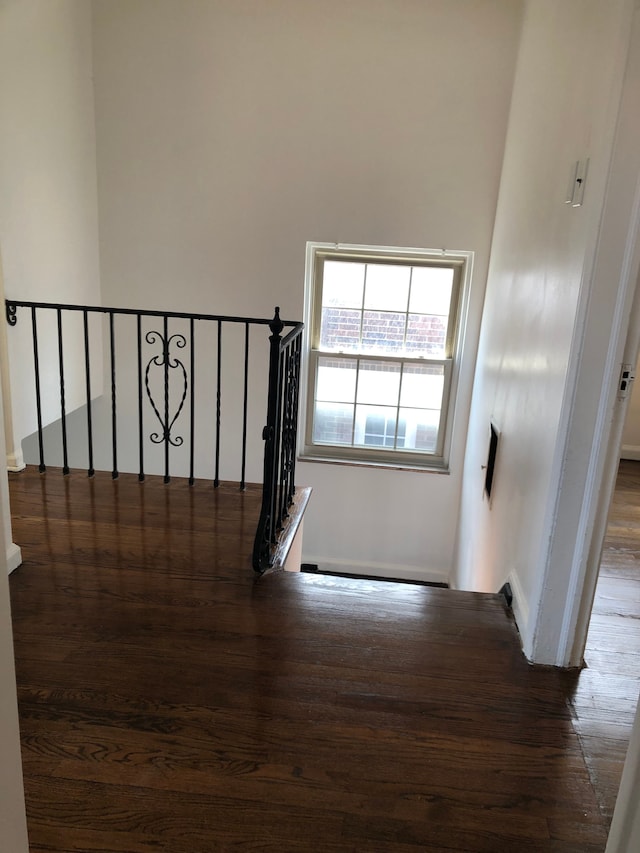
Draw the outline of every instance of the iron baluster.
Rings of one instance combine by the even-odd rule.
[[[142,390],[142,336],[141,315],[138,313],[136,326],[137,338],[137,353],[138,407],[138,431],[139,453],[139,467],[138,476],[139,482],[143,482],[145,478],[144,467],[144,438],[143,440],[144,428],[143,395]]]
[[[93,456],[93,436],[92,413],[91,390],[90,357],[88,319],[88,313],[84,310],[83,315],[84,349],[85,353],[86,404],[87,410],[87,431],[88,453],[88,476],[91,477],[95,475]]]
[[[190,374],[191,378],[190,401],[190,438],[189,471],[189,484],[194,485],[194,454],[195,432],[195,340],[194,319],[190,318]]]
[[[272,494],[270,516],[269,542],[274,546],[277,541],[277,534],[280,524],[278,509],[279,485],[279,465],[281,438],[282,386],[282,355],[280,351],[278,359],[276,378],[276,407],[273,430],[272,451],[272,467],[271,490]]]
[[[117,479],[119,475],[117,457],[117,426],[116,373],[115,350],[114,317],[113,311],[109,311],[109,318],[110,361],[111,379],[111,411],[112,443],[112,479]]]
[[[244,353],[244,374],[243,397],[242,443],[241,477],[240,484],[240,490],[245,490],[246,486],[246,459],[247,437],[248,398],[248,374],[249,352],[249,324],[245,323]]]
[[[293,360],[292,348],[288,346],[286,352],[284,369],[283,398],[283,413],[281,463],[281,506],[280,515],[281,521],[287,517],[291,500],[289,479],[292,462],[292,417],[291,408],[294,383]]]
[[[297,448],[298,422],[301,369],[302,341],[302,337],[299,333],[292,342],[294,353],[294,376],[291,409],[292,413],[291,436],[291,465],[289,487],[289,500],[292,502],[295,494],[295,479]]]
[[[221,413],[221,365],[222,343],[222,330],[221,321],[218,321],[217,328],[217,367],[216,390],[216,428],[215,461],[214,487],[218,487],[220,483],[219,475],[220,471],[220,435]]]
[[[278,418],[277,427],[278,431],[277,452],[275,463],[275,468],[278,484],[276,498],[276,505],[277,509],[274,528],[271,534],[273,545],[277,542],[277,534],[282,528],[285,512],[285,491],[283,483],[283,474],[285,461],[284,456],[284,446],[283,437],[285,408],[284,407],[284,398],[286,393],[287,363],[287,350],[280,352],[279,377],[278,410]]]
[[[169,448],[168,433],[169,411],[169,351],[168,328],[168,318],[165,314],[163,321],[164,343],[163,364],[164,368],[164,454],[165,463],[164,484],[170,483],[169,470]]]
[[[31,306],[32,326],[32,337],[34,360],[35,390],[36,392],[36,412],[38,428],[39,460],[39,469],[40,473],[44,473],[46,469],[44,458],[41,394],[40,379],[38,338],[36,312],[36,306]],[[14,310],[13,315],[14,325],[17,320],[14,305]]]
[[[61,310],[57,309],[57,316],[58,353],[59,365],[59,377],[60,399],[61,421],[61,431],[63,455],[63,475],[69,474],[67,435],[66,414],[65,384],[62,331],[62,317]]]

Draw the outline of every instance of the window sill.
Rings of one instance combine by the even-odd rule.
[[[348,466],[362,468],[377,469],[446,475],[450,475],[450,469],[448,465],[407,463],[384,461],[377,461],[369,459],[339,458],[333,456],[317,454],[302,453],[296,458],[301,462],[317,463]]]

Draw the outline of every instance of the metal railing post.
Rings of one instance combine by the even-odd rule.
[[[270,344],[267,408],[267,422],[263,430],[263,440],[265,441],[262,507],[254,546],[253,561],[254,569],[259,572],[264,571],[271,564],[271,553],[272,535],[275,528],[275,507],[277,491],[277,457],[280,438],[277,426],[280,395],[280,357],[281,333],[284,327],[279,315],[279,307],[276,307],[274,316],[269,326],[272,333],[269,339]]]

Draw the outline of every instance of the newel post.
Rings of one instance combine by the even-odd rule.
[[[270,343],[267,412],[267,421],[262,433],[265,443],[262,506],[253,552],[253,566],[256,571],[263,572],[271,564],[271,546],[275,537],[278,460],[280,444],[280,423],[281,413],[280,408],[281,388],[280,351],[282,338],[281,333],[284,326],[279,314],[279,307],[276,306],[274,316],[269,325],[271,332],[269,339]]]

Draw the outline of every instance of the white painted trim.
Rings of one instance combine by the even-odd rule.
[[[14,473],[22,471],[27,467],[21,450],[14,449],[11,451],[7,450],[7,470]]]
[[[640,461],[640,446],[622,445],[620,453],[620,458],[623,459],[636,461]]]
[[[632,275],[635,233],[637,229],[638,203],[636,182],[638,155],[634,134],[620,133],[622,119],[635,122],[634,104],[628,93],[635,90],[627,65],[631,50],[632,2],[625,0],[619,37],[620,48],[611,101],[611,130],[601,150],[610,152],[609,169],[591,188],[589,249],[585,254],[580,294],[560,420],[541,549],[541,563],[532,600],[535,608],[524,643],[525,656],[537,663],[563,667],[580,665],[585,636],[584,611],[590,609],[595,583],[588,555],[593,549],[597,504],[603,484],[604,460],[609,448],[612,405],[615,398],[626,329],[635,279]],[[598,380],[600,393],[593,394],[593,376],[587,372],[588,355],[598,346],[602,333],[602,318],[593,312],[591,303],[596,292],[601,296],[607,287],[610,330],[602,374]],[[589,449],[579,453],[571,447],[571,440],[586,429],[590,430]],[[620,222],[627,210],[626,235],[621,235]],[[611,246],[618,240],[624,245],[614,253]]]
[[[8,574],[9,574],[19,567],[22,563],[22,556],[20,547],[14,543],[11,543],[7,548],[7,556],[6,554]]]
[[[0,325],[0,385],[2,389],[3,401],[3,411],[5,446],[7,457],[7,468],[11,471],[21,471],[25,466],[20,443],[16,442],[13,419],[11,391],[11,380],[9,362],[9,355],[7,335],[7,324],[3,317],[3,321]],[[5,292],[2,265],[2,259],[0,256],[0,301],[4,305],[5,297]]]
[[[513,614],[521,637],[527,636],[530,614],[527,599],[522,588],[519,577],[515,571],[509,574],[507,581],[511,587],[512,595],[513,596],[512,605]]]
[[[595,425],[591,456],[588,461],[588,470],[570,575],[567,602],[559,642],[557,664],[561,666],[576,666],[581,665],[588,627],[585,610],[590,614],[599,568],[601,546],[604,535],[604,525],[601,538],[597,529],[598,516],[603,493],[604,480],[607,475],[605,464],[613,437],[619,448],[620,435],[612,436],[613,412],[622,353],[629,324],[630,305],[634,293],[638,268],[638,235],[640,231],[640,180],[637,185],[621,272],[609,347]],[[594,552],[594,536],[598,537],[596,562],[589,558]],[[609,494],[605,515],[608,514]],[[578,633],[583,633],[584,637],[578,637]]]
[[[320,570],[348,574],[368,575],[393,581],[394,579],[428,583],[448,584],[449,580],[448,574],[444,571],[437,571],[424,568],[396,564],[378,563],[366,561],[353,561],[347,562],[339,560],[327,559],[310,555],[304,555],[303,562],[317,564]]]
[[[640,701],[637,709],[621,781],[606,848],[606,853],[631,853],[640,849],[640,799],[638,795],[640,788]]]
[[[633,23],[611,165],[592,278],[616,282],[616,295],[609,342],[595,420],[591,451],[587,460],[587,477],[584,489],[570,574],[566,605],[558,646],[556,664],[560,666],[579,666],[582,661],[597,579],[610,502],[613,491],[624,418],[616,416],[616,407],[621,405],[616,392],[627,339],[631,329],[630,318],[637,307],[636,287],[640,258],[640,161],[637,154],[636,134],[637,130],[636,99],[640,84],[640,20],[636,14]],[[616,230],[621,208],[629,211],[623,254],[619,266],[612,264],[607,252],[611,253],[611,232]]]
[[[7,564],[6,574],[0,569],[0,741],[2,745],[2,758],[0,765],[0,846],[15,853],[27,853],[29,847],[27,829],[20,747],[15,671],[8,578],[8,573],[14,568],[20,549],[12,543],[7,472],[0,470],[0,551],[5,553]],[[0,334],[0,447],[6,448],[3,396],[8,392],[5,383],[5,370],[6,362],[3,356],[3,330]],[[0,295],[3,296],[2,272],[0,259]]]
[[[301,568],[304,519],[301,519],[299,523],[292,543],[290,547],[283,567],[285,571],[294,572],[299,572]]]

